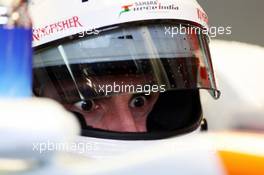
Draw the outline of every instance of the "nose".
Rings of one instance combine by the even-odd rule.
[[[130,98],[132,98],[128,95],[119,95],[121,96],[116,96],[112,97],[110,101],[108,102],[112,103],[108,105],[109,107],[109,109],[107,113],[104,117],[106,123],[105,124],[109,130],[123,132],[138,132],[146,130],[145,127],[146,126],[138,126],[138,125],[135,120],[135,115],[134,117],[129,106]]]

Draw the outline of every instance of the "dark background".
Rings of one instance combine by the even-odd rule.
[[[264,46],[264,0],[197,0],[200,4],[207,13],[209,18],[209,22],[210,26],[232,26],[232,35],[218,35],[215,39],[221,39],[239,41]]]

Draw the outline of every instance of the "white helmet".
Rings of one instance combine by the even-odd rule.
[[[195,0],[73,0],[69,1],[59,0],[34,0],[31,5],[31,15],[33,19],[33,45],[35,49],[34,66],[34,93],[39,96],[52,98],[60,102],[77,116],[82,125],[82,135],[99,138],[147,140],[165,138],[191,132],[200,126],[202,119],[202,111],[199,93],[199,89],[208,89],[214,98],[218,98],[220,94],[216,86],[208,44],[209,40],[208,31],[208,19],[206,14]],[[129,108],[131,115],[141,113],[139,118],[133,118],[136,130],[131,129],[129,124],[122,125],[120,114],[115,110],[119,106]],[[110,100],[120,96],[125,100],[127,95],[131,95],[128,106],[117,104]],[[102,106],[107,103],[110,107]],[[106,115],[107,112],[115,116]],[[138,121],[142,126],[137,126]],[[136,112],[131,112],[135,108]]]

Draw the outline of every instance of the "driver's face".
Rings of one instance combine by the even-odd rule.
[[[111,131],[128,132],[143,132],[147,131],[146,126],[147,117],[151,111],[158,98],[159,93],[151,93],[148,95],[142,94],[138,94],[124,93],[126,94],[115,95],[108,97],[99,98],[95,99],[88,99],[85,101],[81,101],[73,103],[68,103],[66,104],[62,102],[66,109],[82,114],[85,120],[87,125],[95,128],[107,130]],[[125,84],[131,84],[131,83],[136,85],[145,84],[151,81],[151,79],[144,77],[145,78],[140,77],[108,76],[109,77],[99,78],[98,77],[89,79],[89,80],[98,85],[103,85],[110,84],[113,82]],[[70,89],[74,88],[72,83],[65,82],[62,86],[66,89]],[[46,95],[54,98],[54,94],[52,92],[48,92]],[[88,82],[82,81],[84,82],[78,81],[79,84],[85,85]]]
[[[78,103],[74,105],[66,106],[69,110],[81,113],[84,117],[87,125],[97,128],[113,131],[128,132],[142,132],[146,131],[146,123],[147,117],[156,101],[158,97],[158,93],[154,93],[156,94],[151,94],[147,96],[142,94],[134,95],[128,94],[130,95],[120,95],[89,101],[89,106],[93,105],[89,110],[85,111],[85,110],[82,106],[84,105],[83,102]]]

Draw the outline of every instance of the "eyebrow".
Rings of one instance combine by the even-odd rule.
[[[113,95],[116,94],[118,95],[119,93],[115,93],[114,92],[109,96],[105,96],[105,95],[102,91],[102,93],[96,91],[96,88],[93,88],[85,84],[87,83],[83,82],[78,83],[78,91],[77,89],[73,83],[69,83],[67,82],[72,82],[67,80],[65,81],[57,82],[57,86],[60,86],[56,88],[59,92],[59,94],[61,98],[66,100],[68,104],[69,103],[72,103],[83,100],[88,99],[97,99],[97,97],[110,98],[112,94]],[[143,96],[150,97],[150,95],[145,95],[145,93],[143,92],[141,93],[135,93],[130,95],[132,95],[131,99],[132,98],[139,96]],[[155,82],[153,81],[150,82],[141,84],[137,83],[134,85],[139,85],[143,86],[150,85],[150,86],[155,85]],[[81,98],[78,92],[80,92],[84,98],[84,99]],[[121,94],[126,94],[124,93],[120,93]]]
[[[131,99],[136,97],[143,96],[144,96],[148,99],[150,99],[151,95],[151,93],[148,95],[147,95],[144,93],[136,93],[138,94],[133,94],[131,98]]]
[[[88,87],[79,87],[78,85],[78,91],[77,89],[73,84],[69,86],[66,86],[62,87],[63,84],[61,84],[59,89],[59,94],[61,98],[66,100],[68,104],[69,103],[75,103],[75,102],[87,99],[91,99],[97,95],[99,94],[91,88],[87,86]],[[84,99],[81,98],[79,94],[79,92],[81,93]]]

